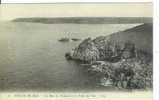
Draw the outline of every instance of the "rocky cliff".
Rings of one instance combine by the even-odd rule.
[[[74,49],[69,54],[70,58],[74,60],[79,60],[88,63],[90,66],[88,70],[88,71],[91,75],[93,78],[95,75],[94,81],[100,82],[99,83],[107,86],[109,82],[112,86],[114,86],[122,88],[135,89],[152,88],[153,70],[152,72],[153,67],[152,60],[152,25],[150,24],[144,24],[134,28],[113,34],[109,36],[100,36],[94,39],[88,38],[86,39],[82,42]]]
[[[126,30],[121,32],[115,33],[109,36],[100,36],[92,40],[93,39],[89,38],[86,39],[77,46],[73,51],[71,55],[73,59],[89,62],[94,61],[100,60],[104,60],[113,62],[117,62],[119,60],[123,58],[127,59],[128,58],[136,57],[140,55],[139,52],[141,51],[145,52],[150,55],[152,55],[152,26],[150,25],[144,24],[128,30]],[[120,35],[125,38],[120,39]],[[133,41],[132,39],[135,37],[135,38]],[[127,31],[127,35],[126,33]],[[118,38],[119,36],[119,40]],[[137,41],[134,41],[135,40]]]
[[[80,45],[74,49],[71,54],[72,58],[73,59],[74,59],[87,62],[91,62],[100,60],[104,60],[108,61],[115,62],[121,59],[122,58],[130,58],[135,56],[136,54],[137,56],[135,49],[136,51],[135,46],[136,45],[132,43],[128,41],[129,42],[123,43],[122,43],[111,41],[105,37],[102,36],[100,37],[95,38],[97,39],[91,40],[91,38],[85,39],[82,43],[78,44]]]

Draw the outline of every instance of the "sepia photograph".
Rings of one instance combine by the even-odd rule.
[[[1,4],[0,7],[0,93],[29,92],[39,92],[62,93],[85,93],[83,94],[92,93],[110,93],[114,94],[119,93],[133,93],[137,95],[143,93],[140,97],[140,100],[151,100],[153,92],[153,15],[152,4],[151,2],[139,3],[119,3],[63,3],[41,4]],[[126,95],[127,99],[132,99],[134,96],[127,97],[130,95]],[[119,98],[113,96],[110,98]]]

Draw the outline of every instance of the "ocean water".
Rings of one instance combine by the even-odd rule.
[[[131,28],[136,26],[140,24],[45,24],[29,23],[25,23],[1,22],[0,25],[0,91],[68,91],[72,91],[76,92],[81,91],[109,91],[114,89],[110,87],[103,88],[96,86],[96,83],[92,81],[91,76],[86,72],[85,68],[81,66],[77,63],[73,61],[67,61],[64,56],[66,52],[70,51],[70,50],[78,45],[82,41],[74,41],[63,43],[57,40],[64,37],[73,38],[77,38],[84,39],[88,37],[92,37],[92,38],[103,35],[107,35],[130,28]]]

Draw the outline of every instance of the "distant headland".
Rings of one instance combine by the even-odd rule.
[[[11,21],[16,22],[25,22],[36,23],[51,24],[61,24],[65,23],[76,24],[122,24],[137,23],[152,23],[153,19],[152,17],[59,17],[53,18],[37,17],[33,17],[29,18],[17,18]]]

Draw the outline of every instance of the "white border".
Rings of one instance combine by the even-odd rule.
[[[159,23],[159,15],[158,11],[159,9],[158,4],[159,6],[159,2],[158,0],[154,0],[153,5],[154,10],[153,11],[153,19],[154,17],[153,22],[153,26],[154,24],[153,29],[153,49],[154,61],[153,59],[154,63],[153,66],[154,70],[153,75],[154,79],[153,77],[154,81],[153,79],[153,87],[154,85],[153,90],[154,88],[153,100],[159,100],[159,80],[158,75],[159,77],[159,71],[158,73],[159,69],[159,43],[158,45],[159,41],[159,27],[158,29]]]
[[[159,2],[158,0],[130,0],[132,1],[128,0],[103,0],[105,1],[101,0],[1,0],[1,3],[53,3],[68,2],[151,2],[153,1],[154,13],[154,31],[153,29],[154,33],[153,31],[154,35],[153,39],[154,47],[153,49],[154,53],[154,68],[153,66],[154,70],[154,95],[153,100],[159,100],[159,80],[158,75],[159,77],[159,71],[158,73],[159,69],[159,18],[158,20],[159,14],[158,12],[159,8]]]
[[[151,2],[154,0],[130,0],[132,1],[128,0],[1,0],[1,3],[54,3],[58,2],[56,3],[61,2]]]

